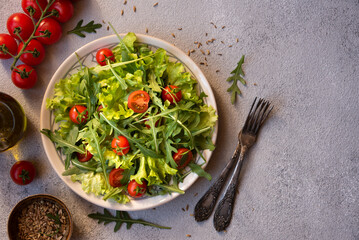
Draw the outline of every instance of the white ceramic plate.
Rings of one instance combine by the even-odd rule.
[[[181,194],[175,193],[153,197],[148,197],[140,199],[132,199],[128,204],[120,204],[111,200],[104,201],[101,197],[97,197],[93,194],[88,194],[83,191],[79,182],[72,182],[69,176],[61,176],[64,169],[64,161],[61,155],[56,151],[55,146],[46,136],[42,135],[42,140],[45,151],[52,166],[60,178],[76,193],[83,198],[96,205],[109,209],[129,211],[142,210],[155,207],[169,202]],[[196,64],[183,52],[172,44],[151,36],[136,34],[138,42],[147,44],[154,49],[159,48],[164,48],[172,61],[178,61],[182,62],[188,72],[198,81],[200,90],[206,93],[208,96],[205,100],[207,104],[212,106],[217,110],[215,99],[211,88],[205,76]],[[73,73],[77,72],[80,66],[76,54],[72,53],[60,66],[53,76],[46,90],[43,100],[41,110],[40,125],[40,129],[48,129],[52,130],[56,129],[56,124],[54,124],[54,118],[52,112],[46,109],[46,99],[53,97],[55,83]],[[76,51],[84,65],[91,67],[97,65],[95,57],[96,53],[99,48],[115,46],[119,41],[115,35],[101,38],[87,44]],[[195,182],[198,177],[195,173],[190,173],[179,186],[182,190],[186,190]],[[207,160],[207,164],[212,152],[206,149],[203,154]],[[217,135],[218,123],[212,137],[212,141],[215,143]],[[203,163],[203,159],[199,157],[196,163]],[[119,35],[124,36],[124,34]]]

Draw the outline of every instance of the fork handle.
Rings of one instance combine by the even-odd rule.
[[[219,177],[215,182],[207,191],[198,202],[195,207],[194,214],[195,219],[198,223],[199,222],[203,221],[209,218],[212,213],[220,193],[228,176],[229,171],[231,170],[233,165],[236,161],[237,160],[240,153],[241,145],[239,142],[234,153],[231,159],[222,171]]]
[[[247,149],[244,145],[241,150],[239,160],[237,163],[233,174],[229,185],[224,196],[218,205],[215,212],[213,221],[214,225],[215,228],[218,232],[223,231],[229,226],[232,216],[235,198],[239,181],[239,175],[241,170],[244,157],[245,153]]]

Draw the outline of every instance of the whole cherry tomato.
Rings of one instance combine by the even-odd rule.
[[[87,153],[83,154],[77,152],[76,154],[78,159],[78,161],[82,162],[86,162],[90,160],[91,160],[91,159],[93,156],[90,152],[86,150],[86,152]]]
[[[182,93],[180,89],[176,86],[172,85],[167,85],[163,90],[161,94],[162,96],[163,101],[164,101],[168,100],[172,105],[174,102],[174,101],[178,102],[180,101],[182,97]]]
[[[188,165],[192,160],[193,159],[193,155],[191,151],[189,149],[185,148],[181,148],[176,151],[178,152],[173,155],[173,158],[177,165],[177,169],[182,169]]]
[[[70,109],[69,116],[72,122],[79,124],[79,122],[83,123],[87,121],[88,115],[87,107],[80,105],[75,105]],[[84,113],[82,112],[87,111]]]
[[[124,174],[123,176],[124,169],[118,168],[113,168],[110,173],[109,176],[109,182],[112,187],[120,187],[124,185],[121,182],[122,178],[123,180]]]
[[[24,89],[28,89],[33,87],[37,81],[37,75],[36,70],[29,66],[25,64],[21,64],[23,65],[19,65],[14,69],[12,71],[11,77],[14,84],[15,85],[20,88]]]
[[[32,39],[24,50],[25,51],[32,51],[32,53],[28,52],[29,53],[24,53],[20,56],[20,60],[24,63],[31,66],[34,66],[39,64],[44,60],[45,56],[45,49],[41,43],[38,40],[34,39],[33,40]],[[24,45],[22,42],[19,45],[18,49],[18,53],[21,51]]]
[[[36,2],[36,0],[22,0],[21,5],[24,12],[30,16],[31,16],[30,12],[30,8],[33,13],[33,15],[32,15],[35,19],[39,19],[41,16],[41,12],[40,8],[44,11],[48,3],[47,4],[47,0],[37,0],[39,4],[39,6]]]
[[[138,198],[142,196],[146,193],[147,188],[147,184],[144,180],[142,184],[137,183],[135,180],[131,180],[133,181],[130,181],[127,188],[129,195],[135,198]]]
[[[3,33],[1,34],[0,35],[0,59],[8,59],[12,57],[10,54],[15,55],[16,55],[17,48],[18,48],[16,40],[10,35],[8,34]],[[6,53],[1,50],[3,47],[11,54]]]
[[[113,52],[109,49],[107,48],[103,48],[99,50],[98,50],[96,54],[96,59],[98,63],[102,66],[107,65],[107,59],[110,59],[110,62],[114,62],[115,60]]]
[[[48,31],[51,35],[44,37],[40,37],[36,39],[40,41],[40,42],[46,45],[50,45],[55,43],[60,40],[60,39],[62,35],[62,28],[60,24],[54,19],[50,18],[45,18],[45,19],[41,21],[38,28],[35,33],[35,36],[41,36],[45,35]]]
[[[10,171],[10,175],[12,179],[15,183],[20,185],[24,185],[28,184],[32,182],[36,174],[36,171],[34,166],[31,162],[27,161],[17,161],[12,167]]]
[[[27,15],[23,13],[14,13],[8,18],[7,23],[7,28],[10,35],[19,40],[21,40],[21,39],[25,41],[30,37],[34,30],[34,25],[30,17]],[[16,34],[17,32],[19,36]]]
[[[55,0],[55,1],[49,8],[48,12],[52,12],[51,11],[55,12],[55,15],[52,17],[61,23],[63,23],[69,21],[73,15],[74,11],[74,9],[73,5],[70,0]]]
[[[130,149],[130,146],[128,141],[126,137],[122,136],[117,136],[119,137],[115,137],[112,141],[111,146],[114,152],[118,155],[124,155],[128,153]]]
[[[142,90],[138,90],[131,93],[128,98],[128,107],[137,113],[141,113],[145,112],[148,108],[149,100],[150,102],[150,97],[148,93]]]

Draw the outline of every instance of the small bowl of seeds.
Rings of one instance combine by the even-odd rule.
[[[44,240],[67,240],[71,238],[73,228],[72,217],[68,209],[62,201],[52,195],[42,194],[36,194],[28,197],[18,202],[11,212],[8,221],[8,236],[10,240],[35,240],[39,239]]]

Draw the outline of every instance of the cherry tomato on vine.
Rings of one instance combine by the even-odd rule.
[[[77,152],[76,154],[78,159],[78,161],[82,162],[86,162],[90,160],[91,160],[91,159],[93,156],[90,152],[86,150],[86,152],[87,153],[83,154]]]
[[[113,168],[110,173],[109,176],[109,182],[112,187],[120,187],[124,185],[121,182],[122,178],[123,180],[124,174],[123,176],[124,169],[118,168]]]
[[[23,13],[14,13],[8,18],[7,23],[7,28],[10,35],[19,40],[23,40],[25,41],[30,37],[34,30],[34,25],[30,17],[27,15]],[[16,34],[18,32],[19,36]],[[21,39],[19,38],[20,35]]]
[[[96,59],[98,63],[102,66],[107,65],[107,59],[110,59],[110,62],[114,62],[115,60],[114,54],[113,53],[110,49],[106,48],[101,48],[103,49],[98,50],[96,54]]]
[[[131,180],[133,181],[130,181],[127,188],[129,195],[135,198],[138,198],[142,196],[146,193],[147,188],[147,184],[144,180],[142,184],[137,183],[135,180]]]
[[[118,155],[124,155],[128,153],[130,149],[130,146],[128,141],[126,137],[122,136],[117,136],[119,137],[115,137],[112,141],[111,146],[114,152]]]
[[[83,123],[87,121],[88,115],[87,107],[80,105],[76,105],[72,107],[69,112],[69,116],[72,122],[77,123],[75,124]],[[84,112],[85,111],[87,112]]]
[[[182,98],[182,93],[180,89],[176,86],[172,85],[168,85],[163,89],[161,94],[162,96],[163,101],[169,100],[168,101],[172,104],[175,102],[173,101],[179,102]]]
[[[45,49],[41,43],[38,40],[34,39],[33,40],[32,39],[24,50],[25,51],[32,51],[32,53],[24,53],[20,56],[20,60],[24,63],[28,65],[33,66],[40,64],[44,59],[45,57]],[[18,49],[18,53],[21,51],[24,45],[22,42],[19,45]]]
[[[193,155],[191,151],[189,149],[185,148],[181,148],[176,151],[178,152],[173,154],[173,158],[177,165],[177,169],[182,169],[188,165],[192,160],[193,159]]]
[[[17,49],[18,48],[16,40],[10,35],[8,34],[3,33],[1,34],[0,35],[0,59],[8,59],[12,57],[10,54],[15,55],[16,55]],[[6,53],[1,50],[3,47],[11,54]]]
[[[46,45],[50,45],[55,43],[60,40],[60,39],[62,35],[62,28],[60,24],[55,20],[51,18],[45,18],[45,19],[41,21],[38,28],[35,33],[35,36],[42,36],[49,32],[49,36],[46,36],[37,38],[40,42]]]
[[[44,11],[47,5],[47,0],[38,0],[39,6],[36,2],[36,0],[22,0],[21,5],[23,10],[27,15],[31,16],[30,11],[31,7],[33,12],[33,16],[35,19],[39,19],[41,15],[41,11],[40,8]]]
[[[137,113],[141,113],[145,112],[148,108],[149,100],[150,102],[150,97],[148,93],[142,90],[138,90],[131,93],[128,98],[128,107]]]
[[[36,84],[37,80],[37,75],[36,70],[29,66],[25,64],[24,64],[16,66],[12,71],[11,77],[14,84],[16,86],[23,89],[27,89],[31,88]]]
[[[17,161],[12,167],[10,171],[10,175],[12,179],[16,184],[20,185],[24,185],[28,184],[32,182],[36,174],[36,171],[34,166],[31,162],[27,161]]]
[[[55,11],[56,13],[53,17],[52,15],[53,18],[62,23],[69,21],[72,17],[74,12],[74,8],[73,5],[70,0],[56,0],[49,8],[48,12]]]

